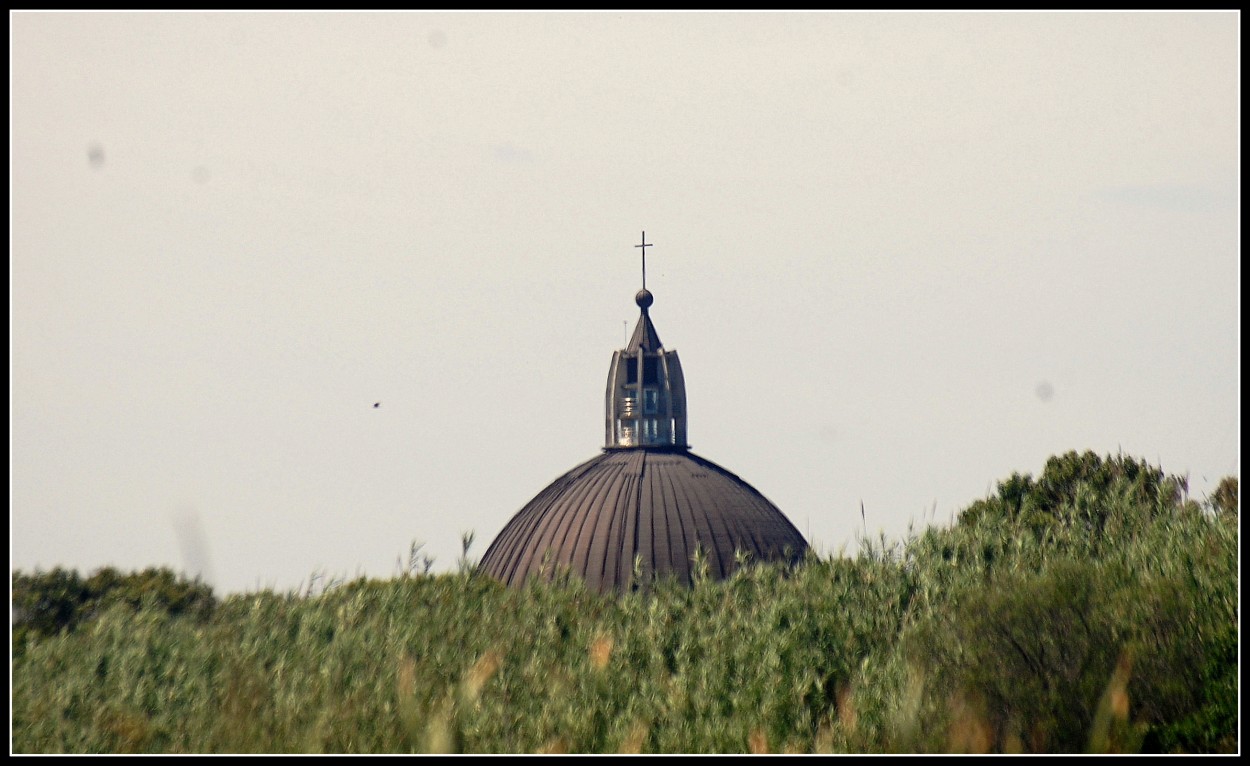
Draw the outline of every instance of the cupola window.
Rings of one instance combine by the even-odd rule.
[[[643,440],[645,444],[654,444],[659,440],[658,423],[656,419],[652,418],[643,420]]]

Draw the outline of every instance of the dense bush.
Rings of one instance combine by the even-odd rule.
[[[146,604],[174,615],[185,615],[201,619],[210,617],[217,602],[209,586],[198,581],[189,581],[168,569],[152,568],[133,573],[123,573],[112,567],[97,570],[84,580],[78,573],[57,567],[49,572],[37,572],[30,575],[19,572],[14,573],[12,583],[13,637],[15,652],[25,646],[27,639],[54,635],[62,631],[70,631],[117,603],[136,611]]]
[[[1029,474],[1015,474],[997,485],[998,496],[975,502],[959,516],[959,525],[967,527],[983,523],[987,517],[996,517],[1010,522],[1017,532],[1029,531],[1042,537],[1076,536],[1072,541],[1097,549],[1120,531],[1121,526],[1129,521],[1120,511],[1126,511],[1134,523],[1144,522],[1175,507],[1187,489],[1187,482],[1179,478],[1166,476],[1162,470],[1145,462],[1122,456],[1103,458],[1089,451],[1082,454],[1071,452],[1048,459],[1041,476],[1035,481]]]
[[[1236,517],[1238,509],[1238,479],[1234,477],[1224,477],[1219,483],[1212,499],[1213,509],[1222,516]]]

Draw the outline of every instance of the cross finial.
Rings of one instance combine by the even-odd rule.
[[[642,249],[642,289],[645,290],[646,288],[645,280],[646,276],[645,257],[645,247],[654,246],[654,243],[646,243],[645,238],[645,230],[642,233],[642,243],[634,247]]]

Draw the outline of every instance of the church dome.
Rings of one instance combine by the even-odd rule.
[[[556,479],[511,519],[488,549],[481,563],[483,570],[508,585],[520,587],[529,576],[550,579],[563,567],[580,576],[592,591],[620,592],[631,588],[636,558],[643,582],[655,575],[692,583],[696,548],[702,549],[711,579],[725,579],[739,567],[739,552],[747,555],[746,561],[797,561],[809,547],[799,532],[773,504],[741,478],[710,461],[682,449],[640,448],[608,450]]]
[[[513,587],[532,577],[551,580],[564,568],[584,580],[589,588],[602,593],[626,591],[656,577],[671,577],[688,584],[694,580],[696,550],[702,552],[710,579],[725,579],[744,562],[797,562],[806,552],[809,545],[779,509],[741,478],[710,461],[688,452],[685,381],[676,350],[665,350],[648,313],[655,299],[645,285],[645,231],[643,235],[643,287],[634,298],[642,313],[627,346],[615,352],[610,363],[605,398],[605,443],[603,453],[562,475],[523,507],[505,526],[486,551],[480,565],[484,572]],[[634,581],[635,569],[642,582]]]

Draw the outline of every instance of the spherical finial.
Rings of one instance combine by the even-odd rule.
[[[652,293],[644,288],[643,290],[638,291],[635,297],[636,304],[644,311],[650,306],[652,305],[654,299]]]

